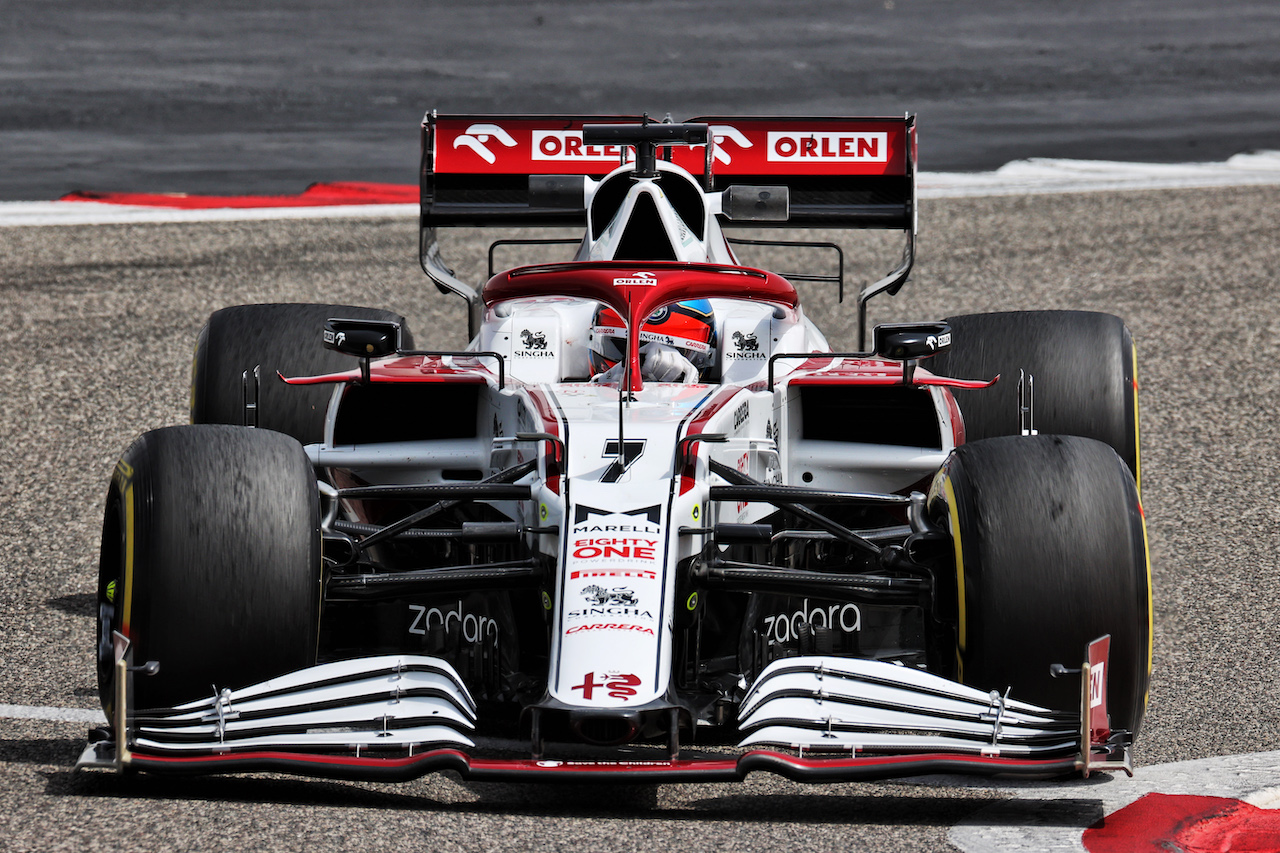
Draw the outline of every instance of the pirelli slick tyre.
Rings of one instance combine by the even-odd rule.
[[[1101,313],[1077,311],[1028,311],[962,315],[947,319],[954,337],[950,350],[924,362],[924,366],[935,373],[956,378],[989,379],[998,374],[1002,379],[992,388],[955,392],[969,441],[1022,433],[1018,405],[1019,369],[1034,377],[1033,413],[1035,430],[1042,434],[1077,435],[1096,439],[1110,445],[1127,464],[1137,483],[1141,484],[1137,388],[1136,352],[1129,330],[1117,316]]]
[[[1151,660],[1151,615],[1150,576],[1144,520],[1134,479],[1116,453],[1102,442],[1073,436],[1000,437],[963,445],[953,452],[934,480],[929,500],[935,518],[949,530],[953,539],[957,594],[957,667],[959,680],[984,690],[1012,690],[1011,697],[1063,711],[1078,709],[1082,692],[1078,677],[1051,678],[1049,666],[1057,662],[1075,669],[1083,661],[1087,642],[1107,633],[1112,637],[1107,693],[1112,727],[1138,731],[1145,711]]]
[[[112,701],[114,631],[129,638],[136,667],[157,660],[160,669],[154,676],[134,675],[134,708],[169,706],[212,694],[214,687],[234,689],[315,664],[321,589],[321,568],[318,496],[314,472],[300,444],[289,436],[265,430],[221,425],[174,426],[146,433],[133,443],[118,462],[108,494],[102,532],[98,592],[98,669],[100,694],[109,713]]]
[[[322,347],[322,326],[328,318],[379,319],[404,323],[404,317],[385,310],[340,305],[287,303],[235,306],[214,312],[199,334],[193,359],[190,401],[192,423],[244,424],[245,414],[243,373],[261,366],[256,425],[291,435],[304,444],[322,441],[326,410],[333,391],[332,385],[287,387],[276,374],[288,376],[316,375],[353,369],[358,363],[350,357]],[[402,344],[412,348],[412,335],[403,327]]]

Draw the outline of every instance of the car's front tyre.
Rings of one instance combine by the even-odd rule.
[[[299,442],[280,433],[229,426],[203,425],[155,429],[136,440],[119,460],[109,489],[103,525],[98,588],[98,675],[104,707],[111,708],[113,675],[112,632],[119,632],[130,640],[136,666],[154,660],[160,665],[156,676],[134,676],[134,705],[138,708],[168,706],[209,695],[216,689],[240,687],[315,664],[321,591],[321,568],[318,494],[314,472]]]

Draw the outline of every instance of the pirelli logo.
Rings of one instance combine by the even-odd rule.
[[[632,570],[611,568],[596,570],[576,570],[571,573],[571,579],[610,578],[626,578],[650,580],[657,580],[657,572],[648,570]]]
[[[774,162],[824,162],[828,163],[871,162],[888,162],[888,134],[884,132],[860,133],[838,132],[778,132],[772,131],[768,133],[767,150],[767,160]]]

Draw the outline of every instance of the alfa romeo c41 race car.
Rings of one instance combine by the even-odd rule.
[[[914,118],[704,118],[665,124],[634,116],[447,116],[430,113],[423,123],[420,262],[440,291],[464,298],[471,342],[465,351],[418,350],[402,317],[387,311],[335,305],[247,305],[214,312],[196,342],[189,424],[145,433],[120,458],[107,495],[100,560],[98,670],[109,726],[94,733],[80,765],[172,773],[263,771],[392,780],[448,769],[470,779],[733,780],[760,769],[803,780],[864,779],[938,772],[1048,776],[1128,767],[1149,684],[1151,609],[1139,466],[1134,344],[1121,320],[1106,314],[1050,311],[967,315],[867,329],[866,301],[902,287],[913,264],[916,212]],[[726,239],[726,225],[895,229],[905,236],[902,263],[858,293],[859,350],[836,353],[803,311],[793,282],[826,280],[844,289],[839,245]],[[586,229],[565,261],[510,269],[473,288],[443,261],[437,236],[446,226],[571,226]],[[835,256],[838,273],[783,275],[738,264],[740,245]]]

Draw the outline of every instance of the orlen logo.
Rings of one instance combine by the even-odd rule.
[[[652,286],[657,284],[657,277],[654,272],[636,272],[632,277],[616,278],[613,281],[614,286]]]
[[[495,124],[479,123],[470,125],[465,132],[454,138],[453,145],[455,149],[464,146],[471,149],[489,164],[495,163],[497,157],[487,146],[492,138],[506,147],[514,147],[518,144],[504,129]]]
[[[725,143],[731,141],[738,147],[742,149],[752,148],[753,144],[749,138],[736,128],[728,125],[711,125],[710,130],[715,143],[714,156],[715,160],[728,165],[732,162],[731,153],[725,148]]]
[[[767,160],[777,162],[888,162],[887,134],[883,132],[866,133],[816,132],[772,132],[768,133],[767,150]]]
[[[583,145],[582,131],[544,131],[534,130],[532,134],[532,144],[531,159],[536,160],[569,161],[593,161],[608,162],[616,166],[621,160],[624,146],[610,145]]]

